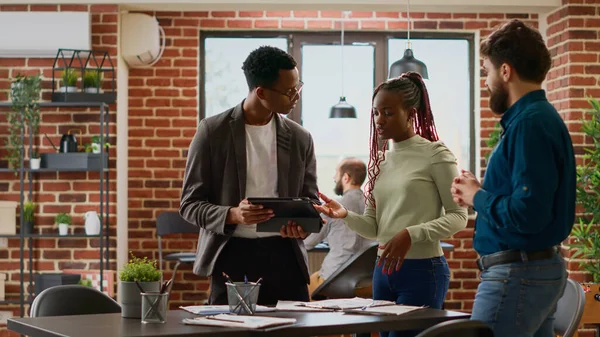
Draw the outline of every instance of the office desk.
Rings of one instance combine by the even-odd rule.
[[[383,316],[347,315],[340,313],[314,313],[282,312],[262,313],[261,315],[296,318],[298,322],[294,326],[272,328],[259,330],[248,330],[201,326],[185,325],[181,323],[181,319],[195,316],[182,310],[173,310],[168,312],[166,324],[142,324],[140,319],[127,319],[121,318],[121,314],[110,314],[48,317],[28,318],[8,318],[8,329],[24,335],[35,337],[140,337],[208,336],[219,337],[272,337],[276,336],[297,337],[371,332],[382,330],[401,330],[424,329],[444,321],[456,319],[468,318],[469,314],[431,309],[425,309],[398,316]]]

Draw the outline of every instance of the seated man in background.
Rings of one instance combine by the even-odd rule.
[[[362,237],[347,227],[343,219],[333,219],[323,216],[327,221],[326,225],[321,229],[320,233],[314,233],[308,236],[304,241],[305,247],[310,250],[322,241],[326,240],[329,244],[330,249],[323,262],[320,270],[312,274],[310,278],[309,291],[309,296],[330,276],[355,254],[374,241]],[[365,203],[364,194],[361,187],[366,177],[366,166],[364,162],[355,158],[346,158],[340,162],[336,169],[334,180],[336,184],[334,191],[337,195],[342,196],[338,201],[347,209],[363,215],[365,208]]]

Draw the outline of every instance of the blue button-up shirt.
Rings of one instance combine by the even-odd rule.
[[[572,142],[566,126],[554,107],[549,103],[543,90],[536,90],[525,95],[509,108],[502,117],[500,122],[504,131],[490,159],[484,178],[482,189],[474,195],[474,207],[477,213],[474,241],[474,248],[482,256],[500,251],[512,249],[530,251],[542,250],[558,244],[568,236],[574,223],[576,195],[576,167]]]

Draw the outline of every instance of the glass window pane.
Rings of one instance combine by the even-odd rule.
[[[241,69],[243,62],[251,51],[261,46],[266,45],[274,46],[287,51],[287,38],[231,38],[215,37],[205,39],[204,57],[205,67],[204,79],[205,83],[204,92],[204,97],[205,117],[209,117],[220,113],[240,103],[247,95],[248,89],[242,69]]]
[[[425,81],[430,97],[433,115],[440,138],[457,157],[460,168],[474,170],[470,165],[470,134],[471,128],[470,93],[469,46],[467,40],[434,39],[411,39],[411,47],[414,51],[415,57],[425,63],[428,69],[429,79]],[[389,65],[402,57],[406,46],[406,39],[389,39]]]
[[[357,157],[363,160],[368,165],[371,97],[374,85],[374,47],[369,45],[345,45],[344,50],[344,93],[348,102],[356,108],[358,119],[329,119],[330,108],[338,103],[342,90],[342,71],[340,46],[324,45],[304,45],[302,49],[302,72],[301,77],[305,84],[302,94],[302,125],[310,131],[314,139],[317,164],[318,185],[321,192],[331,196],[335,185],[333,179],[336,167],[340,159],[344,157]]]

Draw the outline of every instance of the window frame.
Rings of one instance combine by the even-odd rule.
[[[341,44],[339,31],[290,31],[278,30],[263,31],[241,30],[224,31],[200,30],[199,39],[199,91],[198,95],[199,103],[199,120],[205,118],[205,85],[203,76],[205,71],[205,42],[207,38],[286,38],[288,42],[287,52],[294,56],[298,64],[298,70],[302,72],[302,46],[307,44],[336,45]],[[477,152],[477,121],[475,108],[476,90],[475,84],[480,85],[475,76],[475,33],[467,32],[441,32],[435,31],[429,32],[411,31],[411,40],[434,39],[466,40],[468,44],[469,66],[468,64],[470,84],[469,112],[470,132],[469,167],[472,173],[476,171],[478,157]],[[407,39],[407,31],[401,32],[391,32],[375,31],[371,32],[357,31],[346,31],[344,35],[344,44],[348,45],[356,42],[374,44],[375,69],[373,73],[375,86],[387,79],[389,67],[388,56],[388,44],[390,39]],[[296,107],[288,117],[302,125],[301,107],[303,102],[301,98]]]

